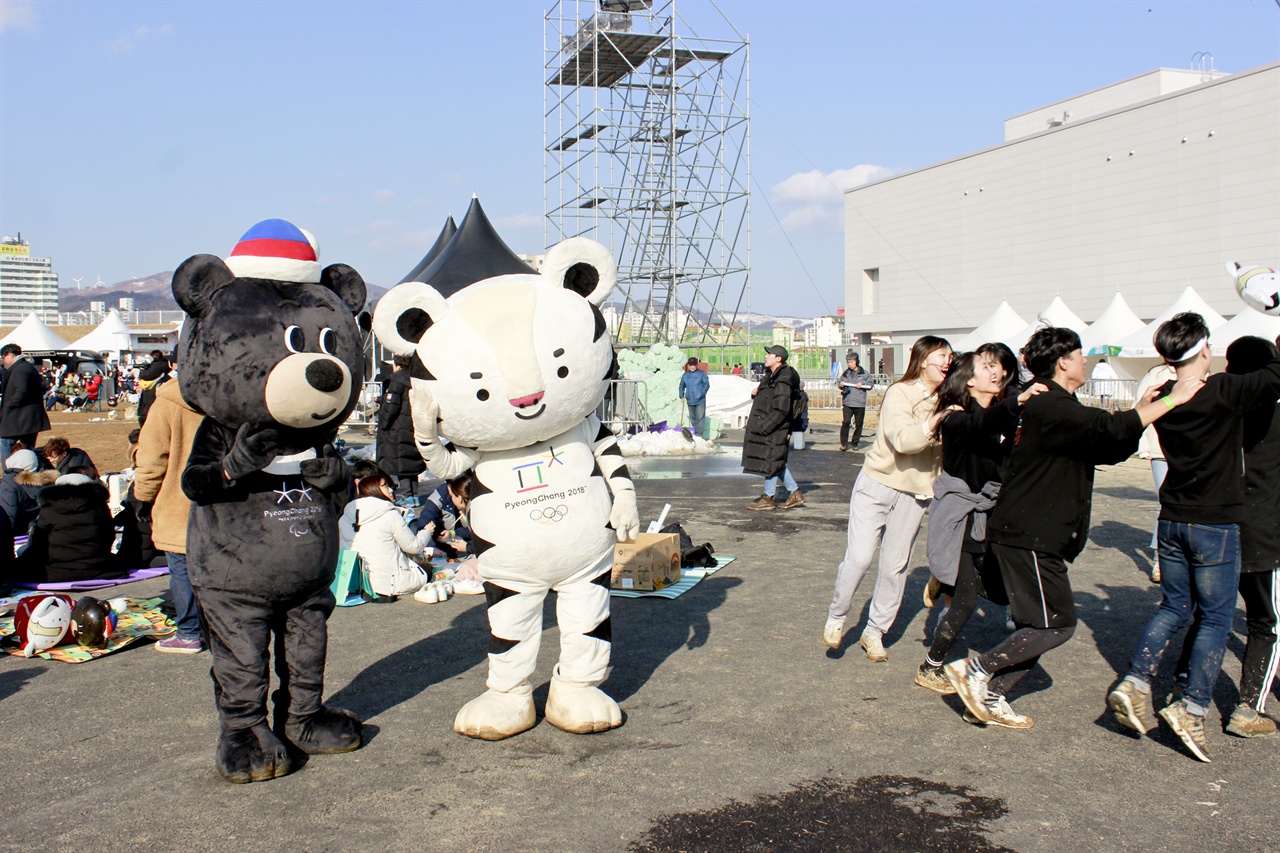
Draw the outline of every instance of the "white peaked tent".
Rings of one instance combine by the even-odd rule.
[[[1206,320],[1211,332],[1226,323],[1226,319],[1211,308],[1189,284],[1174,303],[1143,328],[1125,337],[1105,342],[1108,353],[1125,358],[1158,358],[1160,354],[1156,351],[1153,341],[1154,336],[1159,326],[1177,314],[1185,312],[1199,313]]]
[[[35,313],[31,312],[11,333],[0,340],[0,346],[12,343],[18,344],[24,352],[50,352],[71,350],[72,346],[51,330]]]
[[[1144,328],[1145,324],[1128,306],[1121,293],[1117,291],[1111,302],[1097,320],[1081,333],[1082,348],[1085,355],[1096,355],[1105,354],[1105,348],[1110,343],[1124,338]]]
[[[1060,296],[1055,296],[1051,303],[1041,312],[1034,321],[1012,336],[1001,339],[1017,353],[1037,329],[1048,326],[1068,328],[1082,335],[1089,326],[1069,309]]]
[[[1237,315],[1211,332],[1210,339],[1211,352],[1215,355],[1225,355],[1226,348],[1234,341],[1242,337],[1255,336],[1274,342],[1280,334],[1280,317],[1269,316],[1247,307]]]
[[[951,343],[953,350],[957,353],[972,350],[984,343],[1001,341],[1014,336],[1028,324],[1006,301],[1002,301],[990,317],[968,334]]]
[[[93,352],[97,353],[108,352],[113,353],[118,361],[122,352],[130,351],[132,347],[131,329],[124,322],[117,310],[111,309],[98,327],[75,343],[75,348],[83,352]]]

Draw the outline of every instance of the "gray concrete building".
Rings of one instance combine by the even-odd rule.
[[[1244,309],[1223,266],[1227,260],[1274,265],[1280,261],[1280,62],[1234,74],[1162,69],[1007,119],[1004,143],[849,190],[845,195],[845,297],[847,329],[854,334],[888,333],[907,344],[923,333],[964,334],[983,321],[1005,300],[1030,321],[1058,295],[1086,322],[1097,319],[1118,290],[1144,321],[1157,316],[1191,283],[1211,306],[1228,317]]]

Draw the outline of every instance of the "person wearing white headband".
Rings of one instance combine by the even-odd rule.
[[[1221,666],[1234,615],[1241,561],[1239,524],[1244,512],[1243,417],[1251,408],[1280,398],[1280,358],[1274,358],[1259,370],[1243,375],[1209,374],[1212,356],[1207,341],[1210,331],[1201,315],[1188,312],[1176,315],[1158,328],[1154,341],[1158,353],[1176,369],[1177,381],[1204,381],[1202,390],[1177,408],[1169,398],[1175,383],[1165,383],[1160,393],[1170,412],[1155,425],[1169,469],[1161,489],[1158,537],[1162,593],[1161,605],[1147,624],[1133,654],[1127,676],[1109,693],[1108,702],[1121,725],[1143,734],[1157,726],[1151,699],[1151,684],[1157,674],[1164,651],[1197,610],[1199,618],[1193,628],[1184,697],[1167,705],[1158,713],[1198,760],[1210,762],[1203,724]],[[1244,738],[1276,732],[1275,722],[1246,706],[1233,712],[1227,730]]]

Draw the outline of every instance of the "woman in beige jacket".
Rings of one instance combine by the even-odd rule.
[[[181,480],[195,434],[203,418],[182,399],[178,382],[167,382],[159,386],[138,440],[133,488],[134,499],[140,503],[139,512],[150,516],[153,544],[167,553],[171,594],[176,612],[177,634],[156,643],[157,651],[182,654],[197,653],[203,649],[201,624],[186,566],[186,536],[190,502],[182,491]]]
[[[854,594],[871,563],[876,547],[880,545],[880,559],[868,622],[860,641],[870,661],[888,660],[881,638],[893,623],[903,596],[906,566],[933,490],[933,482],[941,467],[941,443],[935,432],[942,413],[935,414],[936,392],[952,362],[952,349],[945,339],[926,335],[914,342],[906,373],[885,392],[875,444],[867,454],[852,491],[846,553],[840,565],[822,641],[831,648],[839,648]]]

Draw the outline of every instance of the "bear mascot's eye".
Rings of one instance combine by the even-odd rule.
[[[333,355],[337,345],[336,333],[330,327],[326,327],[321,330],[319,337],[319,344],[321,351],[327,354]]]
[[[305,350],[305,337],[303,332],[299,326],[295,325],[290,325],[285,329],[284,336],[286,348],[293,353],[298,353]]]

